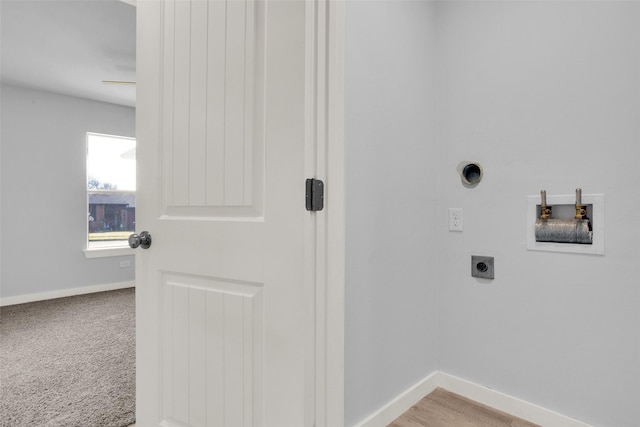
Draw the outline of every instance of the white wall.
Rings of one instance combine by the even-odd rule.
[[[640,209],[637,173],[640,147],[640,2],[439,2],[437,20],[438,26],[439,176],[438,229],[440,292],[439,369],[598,426],[637,427],[640,417],[640,233],[634,216]],[[602,256],[533,252],[525,250],[526,196],[538,194],[543,187],[550,194],[572,194],[577,186],[585,192],[606,194],[606,254]],[[455,168],[461,160],[477,160],[484,166],[485,178],[475,190],[462,187]],[[470,254],[495,255],[496,277],[490,284],[470,277]],[[464,207],[464,233],[447,232],[448,207]]]
[[[436,168],[435,129],[434,3],[403,1],[367,1],[363,2],[347,2],[346,69],[346,274],[345,374],[346,426],[353,425],[437,368],[436,340],[437,324],[436,290],[435,197]]]
[[[634,215],[640,208],[636,169],[640,156],[640,2],[558,2],[448,1],[438,2],[347,2],[346,132],[347,174],[346,421],[348,427],[379,409],[412,384],[437,369],[514,396],[597,426],[636,427],[640,418],[640,253]],[[604,193],[606,202],[606,252],[604,256],[526,251],[526,197],[545,189],[552,195],[571,194],[579,186],[587,194]],[[476,189],[464,188],[455,169],[462,160],[476,160],[484,166],[485,178]],[[494,255],[496,262],[496,279],[490,282],[470,278],[470,255]],[[464,207],[464,232],[447,231],[447,208]]]
[[[87,214],[85,165],[86,151],[85,135],[86,131],[135,137],[135,110],[131,108],[3,85],[1,89],[1,192],[2,200],[0,297],[7,297],[110,283],[134,281],[133,256],[85,259],[82,249],[86,247]],[[119,262],[126,259],[130,260],[131,268],[120,268]]]

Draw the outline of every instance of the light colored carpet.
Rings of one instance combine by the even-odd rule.
[[[135,297],[133,289],[120,290],[4,307],[0,309],[0,427],[122,427],[135,422]]]

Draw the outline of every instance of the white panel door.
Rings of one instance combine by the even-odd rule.
[[[313,164],[314,155],[305,144],[305,80],[307,4],[303,1],[205,0],[138,0],[138,86],[137,117],[138,165],[137,231],[148,230],[153,239],[150,249],[137,249],[137,426],[304,427],[314,422],[313,318],[314,294],[307,280],[314,268],[306,236],[313,236],[314,221],[304,205],[305,164]]]

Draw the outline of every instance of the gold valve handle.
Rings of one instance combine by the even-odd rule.
[[[552,213],[552,208],[551,206],[547,206],[546,194],[546,190],[541,190],[541,213],[540,218],[543,219],[547,219],[551,217]]]

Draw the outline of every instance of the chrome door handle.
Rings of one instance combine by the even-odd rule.
[[[141,231],[140,235],[136,234],[131,234],[128,239],[128,243],[130,247],[134,249],[139,246],[144,249],[148,249],[151,245],[152,241],[150,233],[146,231]]]

